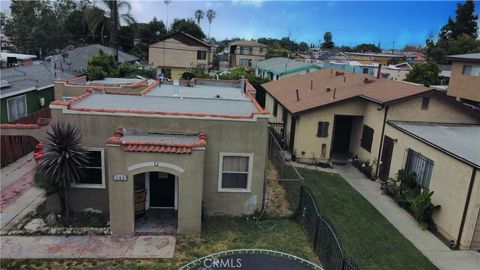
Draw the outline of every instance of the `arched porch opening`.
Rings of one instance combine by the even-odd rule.
[[[133,191],[135,207],[134,206],[135,216],[135,233],[140,235],[145,234],[176,234],[178,226],[178,207],[179,185],[179,178],[177,175],[163,171],[147,171],[133,175],[134,185]]]

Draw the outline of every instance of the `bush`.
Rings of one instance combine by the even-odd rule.
[[[416,220],[419,222],[422,229],[429,229],[434,230],[435,226],[432,218],[433,214],[436,210],[440,209],[440,205],[436,205],[436,206],[431,203],[431,198],[433,194],[433,190],[432,192],[425,190],[411,201],[410,209],[411,209]]]

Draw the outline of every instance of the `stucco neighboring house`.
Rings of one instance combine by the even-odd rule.
[[[405,56],[396,54],[376,53],[369,53],[349,52],[344,53],[351,59],[351,60],[360,62],[364,64],[371,64],[376,63],[384,65],[390,65],[392,60],[398,60],[403,58]]]
[[[255,71],[256,76],[267,79],[272,80],[277,80],[286,77],[298,74],[305,74],[310,72],[315,71],[321,68],[320,66],[303,62],[296,61],[288,58],[280,57],[275,57],[262,61],[258,62],[256,66]]]
[[[85,145],[90,151],[91,159],[87,177],[70,189],[70,208],[76,212],[89,207],[109,212],[112,236],[133,235],[137,229],[135,212],[139,209],[149,211],[156,208],[170,209],[176,216],[177,234],[199,234],[201,230],[201,221],[203,210],[208,214],[246,215],[261,208],[263,200],[267,139],[268,114],[258,104],[252,96],[253,87],[246,81],[219,81],[195,79],[187,82],[151,84],[138,93],[126,91],[113,93],[98,86],[90,88],[81,95],[67,101],[58,100],[51,103],[52,122],[59,121],[72,124],[79,128]],[[30,126],[2,125],[2,134],[27,134],[41,139],[50,126]],[[134,196],[138,190],[146,190],[146,202],[139,205]],[[72,84],[63,85],[68,88]]]
[[[269,82],[262,85],[267,91],[265,109],[272,114],[270,121],[282,123],[281,136],[287,147],[301,162],[327,162],[356,154],[361,160],[369,160],[373,167],[373,174],[381,178],[378,165],[386,121],[391,120],[410,120],[436,122],[463,123],[480,123],[479,115],[447,96],[437,91],[419,85],[386,79],[334,69],[326,69],[302,75],[296,75],[276,81]]]
[[[88,60],[93,56],[97,54],[101,50],[108,55],[114,55],[115,51],[111,48],[98,44],[91,44],[85,46],[69,49],[62,53],[53,56],[52,58],[56,69],[78,76],[85,74],[85,71],[87,67]],[[135,56],[131,55],[119,50],[118,53],[118,63],[128,62],[133,63],[139,60],[139,58]]]
[[[0,54],[1,64],[1,68],[13,67],[18,66],[28,66],[33,64],[33,60],[38,57],[36,55],[32,55],[15,53],[5,52],[3,50]]]
[[[384,143],[382,151],[382,165],[388,176],[394,178],[399,169],[417,172],[417,182],[422,188],[434,192],[431,203],[441,206],[440,210],[434,213],[433,218],[439,233],[458,248],[463,249],[480,249],[480,125],[468,124],[451,124],[423,122],[388,121],[385,127]]]
[[[452,65],[448,90],[447,94],[465,102],[475,104],[478,108],[480,100],[480,53],[470,53],[472,54],[452,55],[446,57],[446,59],[452,61]]]
[[[149,45],[149,58],[148,63],[158,68],[159,74],[163,73],[166,78],[179,79],[185,71],[191,68],[199,68],[205,71],[212,67],[213,61],[213,50],[211,45],[184,32],[176,32],[161,39]]]
[[[235,41],[228,44],[229,48],[229,63],[230,67],[237,67],[241,66],[246,67],[256,67],[257,63],[264,60],[267,53],[267,45],[262,44],[254,41],[244,40],[238,40],[240,41]]]
[[[73,78],[73,75],[57,70],[52,71],[50,63],[42,63],[26,66],[21,66],[3,69],[2,68],[1,75],[0,91],[1,97],[1,116],[0,123],[11,122],[17,120],[48,106],[50,102],[54,100],[54,80],[59,79],[64,79]]]

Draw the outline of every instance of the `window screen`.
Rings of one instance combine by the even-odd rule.
[[[27,108],[26,99],[25,95],[21,95],[7,100],[8,112],[8,121],[14,121],[24,117],[27,116]]]
[[[428,189],[430,182],[432,174],[434,162],[430,159],[415,151],[411,149],[408,149],[406,165],[405,166],[405,170],[409,172],[416,172],[416,180],[417,184],[423,188]]]
[[[317,137],[328,137],[328,134],[329,122],[318,122],[317,133]]]
[[[462,73],[463,75],[472,76],[480,76],[480,66],[478,65],[464,65],[463,68]]]
[[[197,59],[200,60],[206,60],[206,51],[197,51]]]
[[[79,183],[80,184],[102,184],[103,182],[102,159],[102,152],[100,151],[89,151],[87,157],[88,155],[88,165],[84,167],[85,177],[83,177]]]
[[[374,130],[368,126],[366,125],[363,126],[361,142],[361,147],[370,152],[371,152],[373,138]]]
[[[247,189],[248,187],[249,162],[249,157],[239,156],[223,156],[222,167],[222,179],[221,188]]]

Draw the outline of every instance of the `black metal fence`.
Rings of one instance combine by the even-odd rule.
[[[285,127],[285,124],[281,122],[269,122],[269,130],[270,132],[275,138],[279,143],[282,149],[287,150],[289,149],[289,139],[290,137]]]
[[[298,221],[301,223],[306,231],[309,238],[313,245],[314,251],[322,263],[323,267],[327,270],[358,270],[359,268],[353,260],[347,258],[339,240],[336,235],[334,228],[330,225],[326,218],[321,215],[318,205],[310,192],[307,188],[302,186],[300,194],[300,201],[297,216]]]

